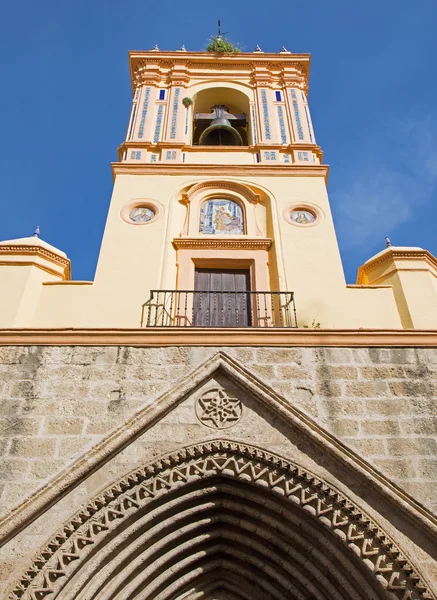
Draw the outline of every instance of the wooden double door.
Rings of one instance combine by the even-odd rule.
[[[193,306],[193,322],[194,326],[213,327],[246,327],[252,325],[250,281],[250,270],[243,270],[195,269],[195,286]]]

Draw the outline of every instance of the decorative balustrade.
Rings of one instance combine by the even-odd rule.
[[[297,321],[296,310],[293,292],[272,291],[204,291],[182,290],[152,290],[150,299],[142,305],[142,317],[141,326],[150,327],[197,327],[220,328],[240,327],[263,328],[269,327],[286,328],[297,328]]]

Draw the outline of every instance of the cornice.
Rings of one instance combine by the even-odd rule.
[[[272,244],[272,239],[268,238],[261,239],[259,238],[242,238],[238,239],[234,238],[230,239],[226,238],[209,238],[205,236],[201,238],[175,238],[172,243],[175,249],[179,250],[184,249],[200,249],[204,250],[215,249],[257,250],[268,250]]]
[[[240,77],[253,77],[269,86],[272,80],[282,81],[307,89],[310,69],[310,55],[308,54],[244,53],[236,55],[219,55],[206,52],[170,52],[130,51],[129,59],[131,79],[133,91],[138,85],[157,82],[163,78],[176,85],[185,85],[193,75],[198,76],[201,69],[203,77],[216,77],[216,71],[232,71],[235,77],[235,71],[240,71]],[[184,71],[181,77],[179,76],[180,68]],[[171,72],[174,68],[177,72]]]
[[[3,255],[9,255],[32,256],[44,259],[62,268],[64,272],[62,274],[56,271],[46,268],[47,271],[58,276],[62,276],[64,280],[69,280],[71,277],[71,273],[70,260],[59,255],[47,249],[40,246],[16,245],[4,245],[0,247],[0,257]],[[14,264],[16,266],[20,264],[18,261],[14,263],[3,261],[2,266],[10,265]],[[21,264],[26,264],[29,266],[35,264],[28,261],[26,263],[22,262]],[[35,265],[39,267],[42,265]]]
[[[393,329],[389,330],[375,329],[281,329],[268,328],[264,329],[238,328],[227,329],[223,328],[177,327],[161,328],[160,327],[129,329],[105,328],[26,328],[0,329],[0,346],[13,345],[66,346],[141,346],[145,347],[186,346],[232,346],[325,347],[437,347],[437,330]]]
[[[357,284],[363,284],[364,277],[375,268],[380,266],[387,262],[400,261],[409,261],[414,260],[427,262],[432,267],[437,270],[437,258],[430,253],[429,251],[420,249],[411,249],[407,250],[403,249],[390,248],[389,251],[381,255],[359,267],[357,278]],[[416,270],[414,269],[405,269],[401,267],[399,268],[394,268],[393,271],[406,270]]]
[[[118,148],[118,153],[121,158],[123,152],[132,148],[138,148],[157,151],[161,148],[165,148],[180,149],[186,152],[218,152],[225,153],[229,152],[236,153],[243,153],[248,152],[255,153],[264,150],[282,150],[290,153],[294,151],[313,151],[319,159],[322,160],[323,152],[320,146],[316,144],[306,143],[301,142],[297,143],[284,144],[265,142],[258,142],[257,144],[248,146],[210,146],[192,145],[182,141],[169,141],[165,140],[155,143],[151,141],[147,141],[131,139],[122,142]]]
[[[327,182],[329,170],[329,165],[313,165],[309,166],[299,165],[264,165],[260,164],[248,165],[218,165],[204,164],[206,165],[181,163],[177,164],[162,163],[150,164],[141,164],[118,162],[113,162],[111,166],[114,180],[117,175],[179,175],[183,176],[187,175],[202,176],[223,176],[224,170],[227,176],[251,176],[249,177],[280,176],[323,177]]]

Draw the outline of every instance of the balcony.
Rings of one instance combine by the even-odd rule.
[[[149,300],[142,305],[141,327],[195,327],[218,328],[297,328],[296,310],[293,292],[247,291],[204,291],[182,290],[152,290]]]

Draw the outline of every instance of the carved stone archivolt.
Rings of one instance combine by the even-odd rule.
[[[10,600],[69,599],[130,600],[137,598],[160,600],[221,597],[217,590],[225,590],[232,598],[248,600],[337,600],[386,599],[421,600],[434,598],[427,585],[407,558],[383,530],[339,491],[300,467],[280,457],[255,447],[226,440],[216,440],[182,449],[132,472],[81,509],[41,550],[9,595]]]
[[[226,429],[231,427],[237,423],[241,419],[242,413],[242,404],[239,399],[228,394],[225,390],[218,388],[213,388],[202,394],[196,401],[196,415],[201,423],[211,428],[218,429]]]

